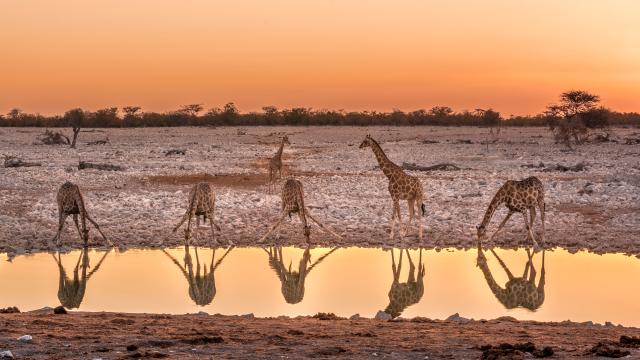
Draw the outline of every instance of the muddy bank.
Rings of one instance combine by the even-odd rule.
[[[260,319],[251,316],[191,315],[159,315],[104,313],[71,313],[63,315],[23,313],[19,314],[0,314],[0,351],[10,350],[16,358],[46,359],[53,358],[90,358],[119,359],[140,357],[167,358],[200,358],[213,356],[217,358],[288,358],[345,356],[359,358],[480,358],[489,345],[532,343],[536,349],[552,348],[555,358],[588,357],[592,348],[600,342],[615,343],[623,336],[640,336],[640,329],[573,323],[545,323],[512,321],[508,319],[484,321],[437,321],[421,318],[396,321],[383,321],[370,319],[348,320],[323,320],[308,317],[291,319],[279,318]],[[619,347],[633,356],[640,356],[640,350],[631,344]],[[29,342],[22,342],[15,339],[27,334],[34,338]]]

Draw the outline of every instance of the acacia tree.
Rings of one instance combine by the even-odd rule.
[[[65,122],[72,127],[73,133],[73,137],[69,148],[76,148],[76,144],[77,138],[81,129],[81,127],[85,122],[86,117],[85,113],[82,109],[78,108],[67,111],[64,115]]]
[[[600,99],[598,95],[592,94],[586,91],[578,90],[570,90],[561,94],[559,103],[550,105],[547,108],[546,114],[550,117],[549,128],[553,133],[557,143],[561,142],[571,149],[573,145],[583,144],[588,138],[592,129],[606,129],[608,125],[608,110],[599,106]]]

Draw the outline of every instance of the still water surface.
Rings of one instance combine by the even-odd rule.
[[[560,249],[544,252],[544,278],[542,266],[543,252],[538,252],[529,260],[526,249],[483,251],[486,261],[477,266],[478,250],[386,250],[370,248],[319,248],[308,251],[291,247],[212,249],[191,247],[165,250],[94,251],[75,251],[63,254],[41,253],[16,257],[8,262],[6,255],[0,255],[0,307],[17,306],[23,311],[62,304],[68,308],[86,311],[103,311],[183,314],[201,311],[231,315],[252,313],[259,317],[284,315],[293,316],[328,312],[347,317],[357,313],[365,317],[373,317],[380,309],[395,316],[443,319],[456,312],[466,318],[489,319],[503,316],[544,321],[592,321],[600,323],[607,321],[628,326],[640,326],[640,259],[619,254],[596,255],[584,252],[573,254]]]

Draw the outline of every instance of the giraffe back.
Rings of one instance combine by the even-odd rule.
[[[419,302],[424,294],[424,289],[423,278],[421,277],[416,281],[412,281],[405,283],[394,283],[391,288],[388,295],[389,299],[389,304],[384,311],[394,318],[399,316],[406,308]]]
[[[305,213],[304,200],[304,195],[303,186],[301,182],[295,179],[288,179],[283,186],[282,191],[282,210],[290,214],[300,212]]]
[[[65,182],[59,189],[57,195],[57,201],[59,212],[66,214],[85,214],[84,201],[82,195],[78,186],[70,182]]]
[[[193,215],[199,216],[200,215],[204,215],[208,212],[214,210],[215,204],[215,193],[209,183],[205,182],[201,182],[193,186],[189,194],[189,202],[188,207]]]
[[[530,177],[519,181],[511,180],[507,181],[499,191],[504,191],[504,195],[506,205],[510,210],[521,212],[529,208],[534,207],[544,202],[544,188],[541,181],[535,177]]]
[[[523,307],[530,310],[536,310],[541,305],[544,300],[544,296],[543,293],[539,293],[535,283],[528,281],[524,278],[520,277],[521,278],[514,278],[508,281],[505,287],[505,296],[502,301],[504,306],[509,309],[519,307]]]

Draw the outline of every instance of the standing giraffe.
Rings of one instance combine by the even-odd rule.
[[[196,267],[196,271],[194,272],[192,259],[190,253],[189,246],[185,244],[185,251],[184,266],[163,248],[162,250],[169,258],[181,271],[189,285],[188,291],[190,297],[197,305],[202,306],[210,304],[213,300],[217,291],[215,281],[214,272],[233,248],[233,246],[229,247],[218,261],[214,263],[216,248],[213,248],[212,253],[210,266],[207,268],[206,264],[200,265],[197,246],[195,247]]]
[[[263,249],[269,256],[269,265],[276,273],[281,283],[281,292],[287,303],[292,304],[299,303],[303,299],[305,291],[305,282],[312,269],[339,248],[332,249],[327,253],[320,257],[312,264],[308,266],[311,262],[310,248],[306,248],[300,261],[297,272],[291,269],[291,261],[288,268],[284,265],[281,245],[276,247],[269,247],[269,250]]]
[[[262,242],[275,230],[279,227],[287,214],[290,218],[292,213],[297,213],[303,226],[303,232],[307,243],[309,245],[310,227],[307,223],[307,217],[320,226],[321,229],[328,232],[339,239],[341,239],[341,237],[331,230],[326,227],[313,217],[305,206],[304,201],[304,193],[302,183],[298,180],[290,178],[285,183],[282,188],[282,193],[281,197],[282,203],[281,208],[282,214],[280,218],[258,242]]]
[[[399,281],[402,265],[403,249],[400,249],[400,257],[397,269],[393,249],[391,249],[392,260],[393,282],[388,294],[389,300],[389,304],[384,311],[393,318],[397,317],[409,306],[418,303],[421,299],[424,293],[424,285],[423,280],[425,273],[425,268],[422,259],[422,247],[419,251],[418,274],[416,279],[415,272],[415,266],[410,256],[409,251],[405,249],[410,266],[407,282],[401,284]]]
[[[508,277],[508,281],[503,289],[495,281],[487,264],[487,259],[482,251],[481,244],[478,242],[478,249],[477,266],[481,268],[486,281],[494,295],[505,308],[510,309],[518,307],[523,307],[529,310],[534,311],[540,307],[545,299],[545,249],[542,250],[542,265],[540,278],[537,287],[535,283],[536,277],[536,272],[532,260],[532,255],[528,248],[526,250],[528,258],[522,277],[514,277],[505,264],[498,256],[492,248],[491,251],[501,265]]]
[[[404,224],[402,224],[399,201],[407,199],[409,212],[409,226],[412,226],[413,219],[415,214],[414,204],[423,217],[425,214],[425,206],[423,202],[423,187],[418,177],[412,176],[405,173],[401,167],[389,160],[380,146],[370,135],[367,135],[359,148],[371,147],[378,161],[380,168],[389,180],[389,184],[388,188],[393,202],[390,239],[394,238],[395,221],[397,219],[400,225],[400,236],[403,240],[405,233]],[[419,225],[419,239],[422,240],[422,221],[418,221]]]
[[[545,223],[545,212],[544,189],[543,185],[539,179],[535,177],[529,177],[521,181],[509,180],[498,190],[487,209],[481,224],[477,228],[478,240],[485,239],[487,227],[497,207],[504,202],[509,211],[505,218],[491,237],[491,240],[498,233],[513,214],[515,212],[519,212],[523,214],[525,226],[528,233],[528,238],[532,239],[534,246],[534,250],[540,248],[534,236],[532,228],[536,218],[536,206],[538,207],[541,215],[542,235],[541,239],[544,243]],[[527,218],[527,209],[530,213],[530,219]]]
[[[277,174],[277,179],[282,178],[282,157],[284,146],[285,144],[290,145],[289,141],[288,136],[284,135],[279,148],[275,155],[269,160],[269,192],[271,192],[276,180],[276,172]]]
[[[196,230],[199,228],[200,222],[199,216],[202,216],[205,223],[208,217],[210,224],[212,237],[212,241],[217,244],[218,242],[215,237],[215,230],[220,231],[220,227],[214,222],[215,194],[209,183],[205,182],[201,182],[195,185],[194,185],[189,194],[189,200],[187,210],[178,224],[174,227],[173,232],[175,233],[180,226],[186,221],[188,220],[185,232],[185,244],[188,245],[190,239],[191,221],[192,217],[196,216]]]
[[[92,223],[103,238],[108,244],[113,246],[113,243],[103,234],[98,225],[89,215],[86,209],[83,197],[78,186],[70,182],[65,182],[59,189],[57,193],[57,202],[59,219],[58,230],[52,241],[55,241],[58,247],[60,244],[60,236],[64,226],[66,219],[69,215],[73,215],[73,220],[78,231],[80,239],[84,241],[84,245],[86,246],[88,242],[88,232],[86,221],[87,220]],[[78,221],[78,215],[80,215],[82,230],[80,228]]]
[[[58,266],[59,272],[59,286],[57,295],[61,305],[68,309],[79,308],[84,297],[88,280],[97,272],[111,250],[106,251],[95,267],[87,275],[87,270],[89,266],[88,248],[84,247],[81,252],[73,271],[73,279],[69,278],[62,264],[60,252],[58,256],[52,255]],[[79,267],[82,266],[81,276],[79,274]]]

